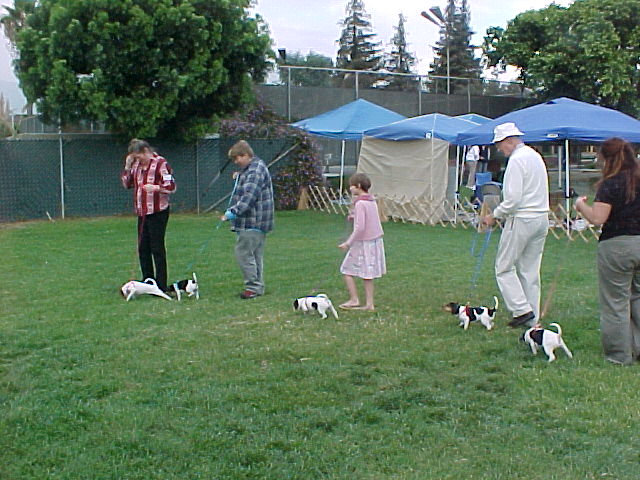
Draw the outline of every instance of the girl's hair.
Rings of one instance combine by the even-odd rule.
[[[604,163],[602,170],[602,177],[596,186],[599,187],[602,182],[624,171],[626,179],[626,202],[630,203],[636,198],[636,190],[640,183],[640,168],[636,158],[635,152],[631,144],[618,137],[614,137],[605,141],[601,146],[598,154],[600,158]]]
[[[140,139],[134,138],[129,142],[128,149],[128,153],[140,153],[147,149],[154,150],[147,141]]]
[[[368,192],[371,186],[371,181],[367,175],[363,173],[356,173],[350,177],[349,182],[350,186],[357,186],[365,192]]]

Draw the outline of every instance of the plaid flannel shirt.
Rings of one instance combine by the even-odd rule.
[[[164,158],[155,152],[149,164],[144,170],[136,160],[130,170],[124,170],[121,174],[121,181],[123,186],[128,189],[134,188],[134,207],[135,211],[138,216],[144,216],[156,213],[165,210],[169,207],[169,195],[175,192],[176,186],[172,170]],[[160,185],[160,192],[148,193],[143,188],[145,184]]]
[[[264,162],[259,157],[254,157],[250,164],[238,173],[237,183],[228,209],[236,216],[232,221],[232,230],[236,231],[245,230],[259,230],[266,233],[273,229],[274,219],[274,207],[273,192],[270,173]]]

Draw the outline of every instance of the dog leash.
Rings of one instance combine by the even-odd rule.
[[[191,272],[194,265],[197,260],[204,252],[206,250],[213,239],[213,235],[210,235],[204,243],[200,247],[194,256],[191,262],[186,266],[185,270],[186,274]],[[228,204],[227,209],[231,206],[231,202],[235,194],[238,185],[239,175],[235,179],[234,186],[230,195]],[[220,219],[217,223],[215,227],[214,232],[219,230],[224,221]]]
[[[478,253],[477,250],[478,239],[482,233],[479,229],[475,232],[473,239],[470,252],[471,256],[477,259],[470,285],[471,293],[477,289],[479,276],[485,255],[491,240],[493,228],[489,228],[484,234],[484,240],[481,248]]]

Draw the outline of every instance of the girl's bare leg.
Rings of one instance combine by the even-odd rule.
[[[375,310],[374,301],[374,279],[363,279],[365,295],[366,302],[365,306],[359,307],[359,309],[364,310],[371,310],[371,311]]]
[[[349,275],[343,275],[344,279],[349,295],[349,300],[346,302],[340,305],[342,307],[351,308],[359,306],[360,302],[354,277]]]

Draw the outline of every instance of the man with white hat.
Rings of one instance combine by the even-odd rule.
[[[533,326],[540,317],[540,266],[549,223],[548,218],[549,207],[547,170],[542,157],[533,149],[523,143],[520,137],[524,135],[514,123],[505,123],[495,127],[493,142],[499,150],[509,159],[504,176],[503,185],[503,200],[491,213],[482,219],[483,223],[490,226],[495,224],[497,218],[505,221],[495,262],[496,279],[507,308],[513,315],[510,326]]]

